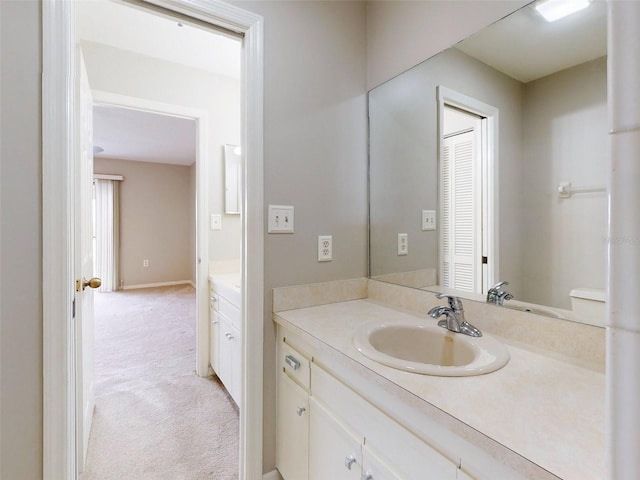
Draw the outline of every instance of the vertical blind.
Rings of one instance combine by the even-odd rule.
[[[95,188],[95,255],[94,259],[95,273],[102,280],[102,284],[99,290],[105,292],[116,291],[119,287],[119,181],[98,178],[94,180]]]

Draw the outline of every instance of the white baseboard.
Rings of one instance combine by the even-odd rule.
[[[157,287],[178,285],[189,284],[195,287],[194,283],[190,280],[183,280],[179,281],[162,282],[145,284],[131,285],[126,285],[122,287],[122,290],[128,290]]]
[[[278,470],[274,470],[270,472],[263,475],[263,480],[282,480],[282,478],[279,473]]]
[[[197,288],[195,282],[191,280],[187,282],[194,288]]]

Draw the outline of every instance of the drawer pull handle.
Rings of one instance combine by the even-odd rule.
[[[227,332],[226,331],[225,336],[230,340],[232,339],[235,338],[231,333]]]
[[[300,366],[300,362],[294,357],[288,354],[285,358],[285,363],[290,366],[293,370],[297,370]]]
[[[302,415],[306,410],[306,408],[302,407],[297,407],[296,412],[298,416],[302,416]]]
[[[356,459],[354,455],[351,455],[346,457],[344,462],[345,466],[348,470],[351,470],[352,465],[355,463],[356,463]]]
[[[373,476],[372,475],[367,473],[368,474],[362,474],[361,476],[361,480],[373,480]]]

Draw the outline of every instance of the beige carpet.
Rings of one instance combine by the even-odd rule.
[[[199,378],[195,373],[195,289],[187,285],[95,294],[95,379],[96,403],[86,468],[81,480],[198,480],[202,479],[233,480],[238,479],[238,442],[239,428],[237,408],[217,378]]]

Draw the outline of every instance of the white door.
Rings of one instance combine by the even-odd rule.
[[[449,111],[445,110],[445,120],[441,162],[441,266],[440,270],[442,286],[475,293],[483,293],[482,277],[483,273],[483,220],[481,119],[476,116],[460,112],[456,110]]]
[[[78,96],[80,105],[77,120],[79,124],[78,153],[76,157],[76,189],[77,195],[74,202],[75,216],[74,243],[76,289],[75,304],[76,353],[77,430],[77,452],[78,472],[83,471],[87,450],[95,402],[94,397],[93,356],[94,341],[93,308],[93,291],[100,283],[91,280],[93,275],[93,229],[92,214],[93,149],[92,128],[92,98],[82,53],[78,51],[80,69],[78,82],[79,88]]]

